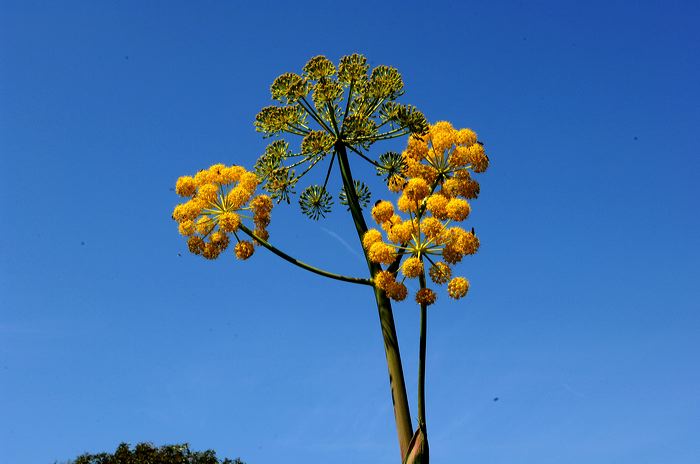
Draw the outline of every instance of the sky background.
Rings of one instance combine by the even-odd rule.
[[[467,298],[454,303],[442,291],[429,313],[427,414],[434,463],[694,464],[700,461],[700,298],[699,131],[700,115],[698,2],[295,2],[0,1],[0,7],[0,199],[0,462],[11,464],[63,462],[84,452],[113,451],[119,442],[188,443],[254,464],[398,462],[398,450],[379,324],[370,289],[311,275],[260,249],[248,262],[237,262],[229,252],[214,263],[189,254],[169,215],[178,199],[172,189],[177,178],[218,162],[251,166],[267,144],[252,124],[257,111],[270,103],[269,85],[280,73],[300,70],[309,58],[321,53],[336,61],[345,54],[364,52],[371,65],[390,64],[403,72],[406,93],[401,101],[419,106],[431,122],[445,120],[477,131],[492,161],[468,222],[481,237],[481,251],[456,268],[473,284]],[[340,207],[325,221],[311,222],[293,204],[273,209],[270,241],[297,257],[336,272],[362,276],[367,273],[349,215]],[[409,300],[394,307],[412,408],[415,415],[418,307]],[[380,186],[365,164],[355,164],[357,177]],[[375,156],[404,142],[375,146]],[[373,200],[390,196],[376,187]]]

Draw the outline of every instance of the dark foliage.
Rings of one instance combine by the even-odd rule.
[[[232,460],[227,458],[222,460],[217,459],[215,451],[210,450],[199,452],[191,451],[188,444],[168,445],[157,447],[149,443],[138,443],[132,450],[127,443],[121,443],[113,454],[106,453],[94,454],[83,454],[69,464],[245,464],[238,458]]]

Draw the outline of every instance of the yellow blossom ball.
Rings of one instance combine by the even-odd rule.
[[[461,254],[465,254],[469,249],[473,247],[473,243],[476,238],[474,234],[468,232],[460,227],[450,227],[440,238],[440,240],[452,247]],[[478,240],[476,240],[477,244],[476,245],[478,248]]]
[[[455,137],[455,142],[461,145],[470,146],[476,143],[477,139],[477,134],[473,130],[466,128],[457,131]]]
[[[270,223],[271,219],[269,212],[264,212],[260,211],[262,212],[256,212],[254,215],[254,223],[256,227],[263,228],[267,227]]]
[[[462,221],[466,219],[469,214],[471,209],[469,203],[465,200],[457,198],[451,198],[446,207],[446,211],[449,218],[455,221]]]
[[[215,224],[209,216],[203,215],[198,218],[195,225],[195,228],[197,232],[205,236]]]
[[[220,248],[222,251],[227,248],[230,240],[227,234],[221,231],[217,231],[210,235],[211,243]]]
[[[245,260],[249,258],[253,255],[255,250],[254,246],[251,242],[247,241],[240,241],[235,245],[234,250],[235,255],[237,259],[241,260]]]
[[[250,206],[254,213],[265,212],[269,213],[272,209],[273,205],[272,200],[268,195],[259,195],[254,198],[250,201]]]
[[[246,172],[241,175],[241,177],[239,182],[239,186],[248,191],[252,193],[257,187],[259,181],[257,177],[254,173],[250,172]]]
[[[373,244],[382,241],[382,236],[381,232],[375,229],[370,229],[363,235],[362,242],[364,249],[368,250]]]
[[[403,192],[410,200],[417,201],[422,201],[430,192],[430,188],[427,182],[422,178],[411,178],[408,182]]]
[[[455,130],[451,123],[444,121],[440,121],[430,126],[429,130],[430,136],[430,140],[435,150],[442,151],[450,147],[455,142]]]
[[[444,226],[441,221],[434,217],[425,217],[421,222],[421,230],[425,236],[429,239],[434,239],[438,237],[444,230]]]
[[[431,136],[434,136],[435,133],[442,131],[454,131],[454,128],[452,124],[448,121],[438,121],[430,126],[430,128],[429,128]]]
[[[418,161],[422,159],[427,155],[428,151],[428,145],[426,140],[422,139],[412,134],[409,138],[406,150],[406,155],[411,158]]]
[[[405,299],[408,292],[406,286],[403,284],[395,281],[391,283],[386,291],[388,297],[395,301],[401,301]]]
[[[401,270],[404,275],[409,278],[413,278],[417,277],[422,274],[424,269],[423,265],[422,260],[417,257],[413,256],[408,258],[403,262]]]
[[[240,185],[239,185],[229,191],[226,198],[227,203],[231,208],[236,209],[240,209],[250,198],[253,192],[244,188]]]
[[[443,152],[447,151],[454,145],[455,139],[455,135],[454,131],[450,130],[440,130],[432,134],[432,145],[435,152],[442,156]]]
[[[483,172],[488,168],[489,162],[488,158],[484,150],[483,145],[478,143],[469,147],[469,162],[473,171],[478,173]]]
[[[390,228],[387,232],[387,236],[389,240],[394,243],[401,244],[408,242],[411,237],[413,230],[413,224],[409,221],[396,225]]]
[[[444,261],[450,264],[456,264],[461,261],[463,257],[463,253],[456,249],[454,245],[447,243],[442,251],[442,254]]]
[[[447,218],[447,212],[446,208],[449,200],[445,196],[441,194],[434,194],[427,198],[426,208],[434,217],[438,219],[443,220]]]
[[[397,193],[401,191],[405,185],[406,179],[398,174],[394,174],[389,178],[387,188],[392,192]]]
[[[209,173],[209,182],[220,183],[224,183],[223,170],[227,167],[223,164],[219,163],[213,165],[208,169]]]
[[[461,196],[470,199],[478,198],[480,187],[478,182],[467,177],[465,178],[458,178],[456,175],[455,178],[448,179],[443,184],[443,190],[451,196]]]
[[[451,276],[451,270],[449,266],[443,262],[439,261],[429,268],[429,273],[430,277],[433,282],[440,285],[448,282]]]
[[[218,215],[218,223],[221,230],[225,232],[233,232],[239,228],[241,221],[239,215],[235,213],[231,212],[226,212]]]
[[[417,291],[415,298],[416,298],[416,302],[422,305],[430,305],[434,304],[437,298],[436,293],[432,290],[428,288],[424,288]]]
[[[388,232],[393,226],[397,225],[402,223],[402,220],[400,216],[396,214],[395,214],[388,220],[381,224],[382,229]]]
[[[417,201],[410,199],[404,192],[399,198],[397,202],[398,209],[404,212],[408,212],[415,213],[418,209],[418,205]]]
[[[200,215],[203,209],[205,208],[206,204],[205,202],[198,198],[194,197],[190,201],[186,203],[188,212],[187,213],[188,218],[193,219]]]
[[[461,180],[462,184],[460,187],[460,195],[466,198],[470,199],[474,199],[478,198],[480,191],[480,186],[478,182],[470,179],[471,180]]]
[[[185,220],[192,220],[196,218],[200,213],[204,206],[201,200],[195,198],[183,204],[177,205],[174,210],[172,216],[176,221],[181,222]]]
[[[447,288],[449,296],[455,299],[459,299],[463,297],[467,294],[469,287],[469,281],[462,277],[454,277],[449,283]]]
[[[436,169],[429,165],[417,162],[407,157],[406,162],[407,167],[404,172],[405,175],[410,178],[420,178],[427,182],[425,183],[432,184],[436,179],[438,174]]]
[[[176,205],[173,211],[172,216],[173,219],[179,222],[183,221],[187,219],[186,215],[187,209],[186,204],[179,204],[177,205]]]
[[[382,242],[377,242],[372,244],[368,251],[368,256],[370,260],[375,263],[388,264],[392,264],[396,257],[395,249],[391,246]]]
[[[197,236],[190,236],[187,242],[189,251],[194,254],[198,255],[202,253],[204,246],[204,242],[202,238]]]
[[[204,244],[201,255],[205,258],[212,260],[216,259],[221,253],[223,251],[221,247],[218,246],[214,243],[209,242]]]
[[[190,197],[195,194],[197,185],[193,177],[187,176],[183,176],[177,179],[175,190],[178,195],[185,197]]]
[[[469,148],[464,146],[456,146],[452,152],[449,157],[449,165],[452,167],[461,167],[467,165],[469,162]]]
[[[392,203],[387,201],[382,200],[376,203],[371,212],[373,218],[379,225],[389,220],[394,214],[394,208]]]
[[[441,193],[449,197],[453,197],[459,195],[460,184],[461,180],[453,178],[449,178],[444,180],[442,184],[442,188]]]
[[[395,277],[391,272],[385,271],[379,271],[374,278],[374,282],[376,287],[382,290],[387,290],[391,284],[395,282]]]
[[[211,182],[210,178],[211,178],[210,174],[208,170],[201,170],[195,174],[194,179],[195,183],[198,187],[208,183]]]
[[[178,227],[179,232],[181,235],[188,236],[193,235],[195,231],[195,225],[193,220],[188,219],[180,223]]]
[[[474,233],[470,232],[466,233],[462,239],[458,241],[459,251],[466,255],[473,255],[478,251],[480,244],[478,237]]]
[[[221,170],[222,183],[227,184],[233,183],[235,182],[239,182],[242,174],[246,172],[244,168],[240,166],[234,165],[225,168]]]
[[[208,183],[199,187],[197,194],[197,198],[207,203],[212,203],[216,201],[218,194],[218,188],[214,184]]]

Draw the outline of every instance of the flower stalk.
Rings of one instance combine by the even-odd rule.
[[[283,251],[272,245],[267,241],[262,238],[257,236],[254,232],[242,224],[238,228],[261,245],[286,261],[291,263],[301,268],[316,274],[333,279],[346,282],[364,285],[373,286],[373,284],[371,280],[363,278],[351,277],[338,274],[327,271],[308,264],[297,259],[289,255]]]
[[[432,283],[447,286],[447,294],[456,301],[468,294],[469,280],[452,274],[452,267],[479,249],[479,238],[456,224],[467,219],[472,208],[467,200],[479,197],[479,184],[469,174],[485,172],[490,161],[472,129],[456,129],[446,120],[430,126],[423,114],[414,107],[396,101],[403,93],[403,79],[396,69],[381,65],[371,70],[364,56],[356,54],[343,57],[337,67],[323,55],[312,58],[304,67],[302,74],[286,73],[276,78],[271,87],[272,98],[278,102],[259,111],[254,126],[268,138],[285,133],[303,137],[296,153],[284,138],[271,142],[250,173],[240,166],[215,165],[192,176],[178,178],[176,193],[188,199],[172,211],[181,234],[187,237],[190,251],[207,259],[217,259],[235,239],[234,254],[240,260],[248,260],[259,245],[295,266],[327,278],[373,287],[385,352],[401,460],[405,464],[429,463],[426,410],[426,356],[428,307],[437,301],[437,292],[427,286],[426,269]],[[332,211],[333,195],[327,190],[331,172],[339,172],[343,186],[339,194],[340,203],[348,207],[368,266],[369,278],[353,277],[330,272],[299,260],[268,242],[268,228],[273,201],[289,203],[300,180],[330,155],[321,184],[307,186],[298,196],[301,212],[313,221],[323,218]],[[404,280],[417,277],[420,288],[415,295],[420,320],[417,387],[417,428],[413,428],[391,300],[404,301],[409,293]],[[370,205],[371,189],[363,182],[354,178],[348,153],[369,164],[384,180],[389,191],[400,196],[395,202],[380,199],[371,209],[371,216],[381,229],[368,228],[363,211]],[[371,158],[368,151],[375,142],[411,135],[403,153],[389,152]],[[253,195],[259,184],[269,194]],[[254,229],[243,223],[253,221]],[[252,240],[241,240],[243,233]]]
[[[396,425],[400,451],[402,459],[406,456],[413,433],[412,424],[400,352],[391,303],[385,292],[375,286],[374,293],[377,306],[384,345]],[[345,147],[342,142],[338,142],[335,146],[344,187],[348,195],[348,202],[360,243],[367,230],[367,226],[362,213],[357,196],[353,187],[353,179]],[[381,271],[381,267],[370,260],[365,250],[365,257],[372,279]]]

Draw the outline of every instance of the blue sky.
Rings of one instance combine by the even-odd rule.
[[[370,290],[308,274],[262,251],[243,264],[229,256],[209,263],[188,254],[169,214],[178,199],[171,190],[177,177],[218,162],[251,166],[267,143],[252,127],[255,113],[270,102],[268,86],[282,72],[299,71],[308,58],[321,53],[334,60],[353,52],[365,53],[372,65],[392,64],[405,76],[405,101],[421,108],[430,121],[445,120],[477,131],[492,161],[468,222],[481,237],[481,251],[458,268],[473,283],[468,297],[455,303],[442,294],[429,319],[427,401],[431,450],[435,463],[697,463],[700,459],[699,287],[700,248],[698,130],[700,115],[697,2],[327,2],[287,4],[268,2],[1,2],[0,9],[0,191],[4,213],[0,230],[0,462],[17,464],[62,461],[87,451],[113,450],[120,441],[183,442],[255,464],[286,462],[396,462],[398,456],[382,343]],[[334,271],[360,276],[366,272],[349,218],[340,207],[324,222],[310,222],[293,205],[274,209],[270,240],[294,255]],[[414,414],[418,323],[417,306],[408,301],[394,307]],[[358,165],[358,177],[374,182],[374,173]]]

